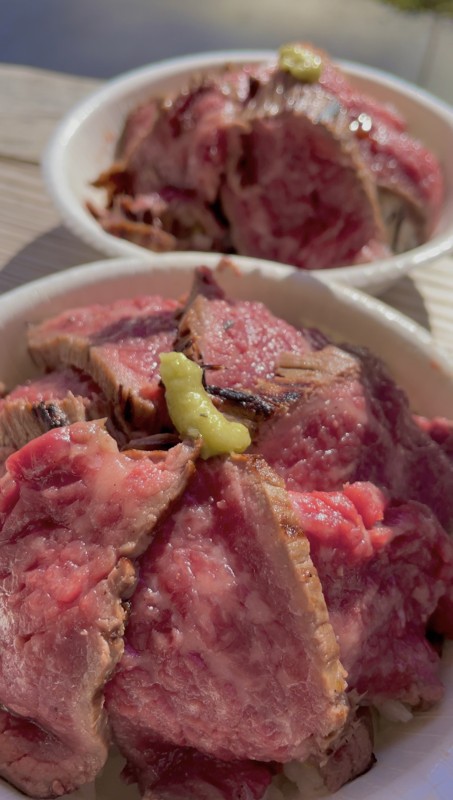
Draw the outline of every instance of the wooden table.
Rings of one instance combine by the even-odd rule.
[[[104,256],[78,240],[60,224],[59,218],[46,194],[40,171],[41,154],[57,122],[69,108],[98,85],[98,81],[17,66],[0,65],[0,294],[36,278],[100,258]],[[437,343],[453,357],[453,258],[448,257],[401,280],[383,295],[383,300],[406,314],[431,331]]]

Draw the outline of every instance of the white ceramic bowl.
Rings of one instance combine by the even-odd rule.
[[[245,268],[243,276],[223,271],[218,279],[233,297],[263,300],[274,312],[295,324],[315,324],[340,338],[367,345],[384,358],[401,385],[409,392],[415,410],[428,415],[449,414],[453,406],[453,375],[445,358],[435,348],[428,334],[412,322],[375,299],[350,288],[320,282],[310,274],[297,272],[290,268],[273,265],[258,270]],[[200,262],[196,254],[168,254],[150,259],[114,259],[75,268],[67,272],[40,280],[15,290],[0,298],[0,376],[9,386],[31,374],[32,368],[25,346],[25,325],[75,305],[104,302],[141,293],[162,293],[169,296],[179,296],[190,287],[192,268]],[[443,669],[446,695],[440,706],[405,725],[389,724],[380,735],[377,749],[378,763],[370,772],[337,792],[331,800],[450,800],[453,781],[453,743],[451,735],[451,721],[453,713],[453,647],[448,647],[444,658]],[[96,787],[87,787],[71,796],[80,800],[114,800],[119,796],[127,800],[139,800],[135,790],[118,783],[118,762],[112,759]],[[13,800],[21,795],[0,781],[0,800]],[[203,260],[210,266],[216,266],[215,256]],[[311,796],[304,791],[304,800]]]
[[[260,62],[276,55],[269,51],[232,51],[183,57],[140,68],[110,81],[75,107],[59,125],[45,153],[43,165],[47,188],[65,223],[79,237],[105,254],[112,256],[143,255],[149,258],[149,250],[105,232],[85,208],[88,199],[102,206],[105,193],[90,186],[91,182],[112,163],[115,145],[128,114],[132,109],[152,96],[171,92],[184,85],[191,74],[210,70],[228,63]],[[393,103],[407,119],[410,130],[437,154],[444,168],[446,195],[440,220],[430,241],[408,252],[371,264],[314,271],[325,280],[335,280],[374,293],[382,291],[411,269],[428,263],[453,249],[453,109],[413,85],[374,69],[343,61],[344,71],[357,87],[380,100]],[[256,259],[241,257],[240,263],[256,263]]]

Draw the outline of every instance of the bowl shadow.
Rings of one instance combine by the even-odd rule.
[[[4,292],[39,278],[55,274],[74,267],[94,261],[107,260],[107,256],[79,239],[62,224],[45,232],[28,243],[11,258],[0,272],[1,292]],[[429,331],[431,330],[430,317],[423,298],[410,276],[405,276],[379,296],[380,300],[401,312]]]
[[[57,273],[82,264],[103,259],[106,256],[80,240],[62,225],[60,225],[47,231],[26,244],[23,248],[16,252],[0,272],[1,291],[5,292],[39,278]]]
[[[430,316],[423,297],[413,279],[408,275],[403,277],[391,287],[380,294],[378,299],[399,311],[430,332],[432,331]]]

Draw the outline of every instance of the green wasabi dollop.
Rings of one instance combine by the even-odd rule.
[[[246,450],[251,442],[249,431],[245,425],[227,420],[223,414],[216,408],[202,384],[202,368],[181,353],[171,352],[160,354],[160,373],[164,385],[167,405],[171,420],[180,434],[192,438],[202,437],[201,457],[206,459],[212,456],[231,453],[240,453]]]
[[[306,47],[299,44],[285,44],[279,50],[279,58],[278,62],[280,69],[288,72],[299,81],[309,83],[313,83],[319,80],[322,72],[322,59],[320,55]]]

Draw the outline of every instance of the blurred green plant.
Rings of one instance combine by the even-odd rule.
[[[384,2],[395,6],[401,10],[412,11],[428,11],[453,16],[453,0],[381,0]]]

